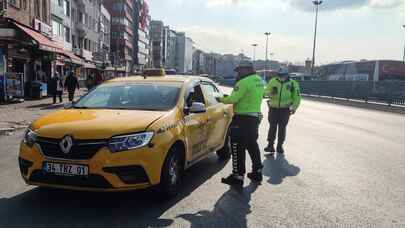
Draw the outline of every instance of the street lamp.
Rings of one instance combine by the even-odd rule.
[[[314,74],[315,60],[316,42],[317,32],[318,16],[319,6],[324,2],[321,0],[314,0],[313,3],[315,6],[316,13],[315,22],[314,42],[313,45],[313,52],[312,65],[311,72],[312,76]]]
[[[253,63],[255,60],[255,52],[256,54],[255,50],[258,45],[259,44],[252,44],[253,50]]]
[[[265,63],[264,76],[265,81],[267,77],[268,59],[268,50],[269,40],[269,36],[272,34],[269,32],[265,32],[264,34],[266,37],[266,52]]]

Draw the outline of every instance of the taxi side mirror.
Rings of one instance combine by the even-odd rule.
[[[205,104],[198,102],[193,102],[189,110],[189,113],[205,113],[207,111],[205,105]]]

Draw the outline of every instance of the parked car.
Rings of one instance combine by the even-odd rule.
[[[178,193],[182,172],[215,151],[220,159],[227,159],[230,153],[228,130],[233,115],[232,106],[218,103],[214,97],[221,92],[210,79],[198,77],[164,76],[146,77],[140,76],[114,79],[99,86],[77,101],[64,109],[44,116],[33,122],[26,131],[20,148],[19,159],[20,170],[23,178],[29,185],[44,186],[76,190],[101,191],[117,191],[141,189],[157,186],[163,195],[169,198]]]

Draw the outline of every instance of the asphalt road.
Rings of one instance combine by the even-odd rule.
[[[231,170],[230,164],[219,163],[214,155],[187,171],[182,192],[177,198],[169,202],[160,202],[151,191],[142,191],[123,193],[92,193],[39,189],[25,185],[20,177],[17,164],[17,151],[22,132],[0,138],[0,227],[50,227],[55,228],[70,227],[167,227],[287,227],[405,227],[405,116],[377,111],[367,110],[310,101],[304,101],[300,110],[291,120],[288,131],[288,140],[285,157],[267,158],[263,157],[265,166],[265,180],[261,186],[253,186],[247,179],[243,190],[236,190],[220,184],[220,178],[226,176]],[[266,120],[262,122],[260,144],[264,148],[268,125]]]

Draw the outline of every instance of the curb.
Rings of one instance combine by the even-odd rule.
[[[14,132],[20,130],[28,128],[26,127],[28,126],[24,126],[20,125],[22,126],[18,126],[6,128],[0,128],[0,136],[5,136],[10,134]]]
[[[15,131],[17,129],[13,128],[0,128],[0,136],[3,136]]]

